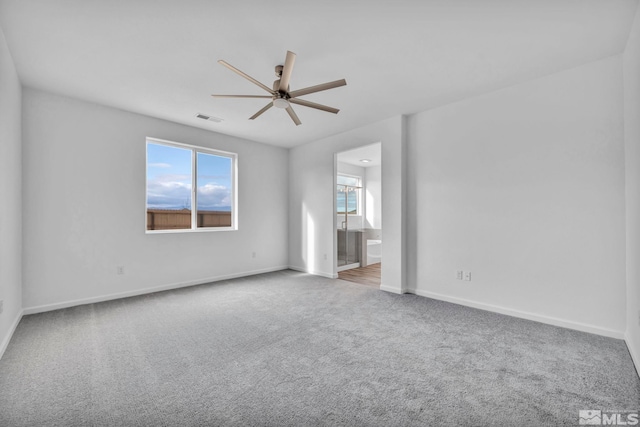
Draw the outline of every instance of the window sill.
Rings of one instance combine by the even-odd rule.
[[[236,231],[239,229],[236,227],[202,227],[204,228],[190,229],[180,229],[158,230],[145,230],[145,234],[165,234],[188,233],[200,233],[224,231]]]

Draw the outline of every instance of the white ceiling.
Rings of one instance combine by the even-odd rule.
[[[637,0],[374,0],[358,1],[254,0],[232,1],[202,0],[0,0],[0,21],[20,77],[24,85],[219,132],[286,147],[294,146],[396,115],[417,112],[623,52]],[[261,94],[261,89],[216,63],[221,58],[270,87],[274,78],[273,66],[283,63],[287,49],[298,54],[291,80],[291,90],[344,78],[348,81],[346,86],[302,98],[342,109],[338,115],[295,106],[303,125],[296,127],[284,111],[273,108],[254,121],[246,120],[266,104],[265,99],[213,99],[210,93]],[[218,124],[193,117],[199,112],[225,119]]]
[[[376,143],[345,151],[341,152],[337,154],[337,161],[343,163],[365,168],[381,165],[381,142]],[[361,162],[363,158],[371,161],[367,163]]]

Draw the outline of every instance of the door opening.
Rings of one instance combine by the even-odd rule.
[[[382,220],[382,196],[381,143],[376,143],[348,151],[337,153],[335,197],[336,215],[336,268],[339,278],[379,288],[381,272]]]

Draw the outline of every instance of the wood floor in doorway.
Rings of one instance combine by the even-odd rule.
[[[338,273],[339,279],[340,279],[365,285],[372,287],[379,288],[381,284],[381,263],[376,263],[369,266],[346,270],[342,271]]]

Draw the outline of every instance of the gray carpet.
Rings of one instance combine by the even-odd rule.
[[[93,304],[23,317],[0,364],[0,426],[309,426],[322,425],[379,426],[447,425],[498,426],[578,425],[578,409],[640,411],[640,382],[623,341],[554,327],[410,295],[394,295],[349,282],[285,271],[97,304]]]

